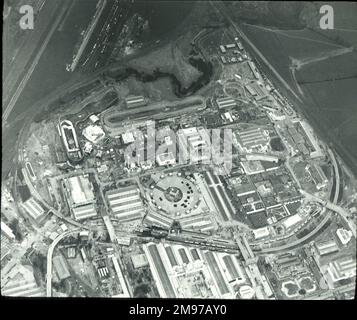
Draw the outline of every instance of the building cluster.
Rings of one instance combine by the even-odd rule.
[[[233,43],[231,43],[223,45],[223,44],[219,45],[219,49],[221,54],[220,57],[222,63],[225,64],[232,64],[246,60],[249,58],[247,53],[244,49],[242,44],[237,37],[236,37]]]
[[[254,296],[254,292],[248,279],[244,268],[235,255],[209,251],[191,247],[171,244],[162,244],[149,243],[144,245],[144,250],[157,285],[160,297],[193,298],[234,298],[239,295],[244,298],[247,296]]]

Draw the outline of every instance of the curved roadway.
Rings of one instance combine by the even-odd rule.
[[[58,243],[63,239],[68,236],[74,233],[78,233],[80,229],[74,229],[76,230],[71,230],[63,233],[56,238],[51,244],[49,247],[47,255],[47,265],[46,286],[46,295],[47,297],[51,297],[52,291],[52,258],[53,252]]]

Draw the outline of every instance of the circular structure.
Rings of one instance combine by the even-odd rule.
[[[251,286],[247,285],[243,285],[243,286],[239,288],[239,294],[242,300],[243,299],[252,299],[254,297],[255,293],[255,291]]]
[[[150,186],[150,196],[155,205],[166,213],[170,215],[179,215],[182,213],[190,213],[191,211],[199,201],[199,192],[194,182],[185,177],[178,174],[170,174],[168,175],[162,175],[155,183]]]

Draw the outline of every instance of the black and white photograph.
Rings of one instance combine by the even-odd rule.
[[[3,59],[1,205],[1,298],[5,300],[72,301],[73,306],[80,300],[125,301],[126,307],[120,307],[121,319],[192,318],[196,316],[214,316],[216,320],[234,312],[230,307],[257,300],[272,300],[263,305],[293,300],[354,300],[356,285],[357,157],[357,2],[272,1],[78,0],[5,0],[3,7]]]

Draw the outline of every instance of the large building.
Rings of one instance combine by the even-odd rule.
[[[337,252],[339,249],[338,245],[337,244],[334,240],[329,240],[327,241],[322,242],[318,243],[315,243],[316,248],[320,256],[322,256],[333,253]]]
[[[168,214],[157,212],[152,210],[151,209],[145,217],[144,223],[151,226],[155,226],[167,229],[170,229],[174,221],[174,219],[167,215]]]
[[[308,165],[306,168],[310,175],[315,185],[318,190],[322,189],[327,186],[328,180],[325,174],[322,169],[319,165],[314,163],[315,164]]]
[[[38,286],[35,279],[33,275],[33,271],[21,265],[16,268],[14,268],[10,271],[5,279],[1,281],[1,296],[20,297],[45,297],[45,292],[42,288]]]
[[[93,191],[93,187],[87,176],[76,176],[65,179],[64,181],[68,194],[69,198],[68,199],[69,204],[71,207],[75,207],[91,203],[95,201],[95,199]]]
[[[125,99],[125,100],[127,108],[135,108],[145,106],[147,103],[146,99],[142,96],[130,96]]]
[[[5,233],[3,234],[10,240],[14,240],[15,238],[15,236],[11,228],[6,224],[2,221],[1,222],[1,233]]]
[[[216,208],[218,213],[220,213],[221,217],[224,222],[231,220],[236,213],[236,211],[223,185],[221,180],[215,175],[208,171],[204,174],[204,178],[206,183],[206,187],[211,197]]]
[[[237,138],[239,143],[241,147],[245,152],[250,153],[254,151],[260,151],[265,150],[270,141],[269,135],[268,131],[263,129],[259,127],[254,127],[256,128],[250,128],[239,130],[237,134]]]
[[[260,75],[254,63],[255,62],[249,61],[248,60],[248,64],[255,78],[258,80],[260,79]]]
[[[82,132],[83,136],[89,141],[95,144],[103,140],[105,136],[105,134],[103,130],[100,126],[96,125],[90,125],[86,127],[85,127]]]
[[[175,244],[164,244],[148,243],[143,247],[159,291],[160,297],[175,298],[235,298],[234,286],[246,283],[246,278],[238,260],[234,255],[210,251],[202,250],[196,248]]]
[[[37,221],[42,218],[45,213],[45,211],[42,207],[35,199],[31,197],[31,198],[26,201],[22,203],[22,206],[29,215],[32,218]]]
[[[96,216],[97,212],[95,206],[95,196],[93,190],[93,186],[86,175],[81,176],[76,176],[64,179],[64,185],[67,197],[67,201],[70,208],[76,220],[81,220],[90,218]]]
[[[342,257],[335,261],[329,263],[327,271],[332,281],[335,282],[345,279],[347,279],[356,276],[356,261],[355,257],[351,256],[346,256],[348,257]]]
[[[136,220],[142,218],[144,213],[144,209],[140,194],[137,186],[133,185],[132,186],[124,187],[109,191],[106,194],[107,201],[111,212],[118,220],[125,221],[129,221]]]
[[[226,98],[218,98],[216,101],[219,108],[220,109],[232,107],[234,107],[238,104],[236,102],[233,98],[229,97],[224,97]]]

